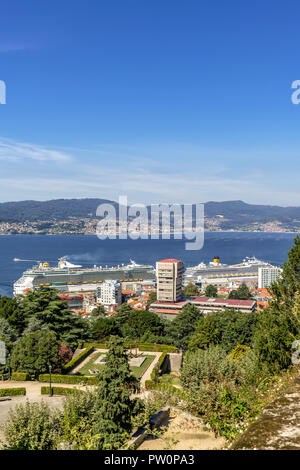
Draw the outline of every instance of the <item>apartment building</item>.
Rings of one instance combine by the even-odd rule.
[[[157,289],[157,300],[167,302],[175,302],[179,301],[182,297],[183,266],[183,262],[179,260],[175,259],[165,259],[156,263]]]
[[[282,272],[282,268],[276,267],[260,267],[258,271],[258,288],[261,289],[268,288],[273,282],[277,281],[280,277]]]
[[[112,306],[117,307],[121,304],[122,298],[121,283],[116,280],[107,280],[97,287],[97,301],[106,307]]]

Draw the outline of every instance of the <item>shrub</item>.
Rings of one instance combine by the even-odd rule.
[[[27,395],[26,394],[26,388],[21,387],[19,388],[12,388],[0,389],[0,397],[11,396]]]
[[[13,372],[11,376],[11,380],[16,381],[27,381],[31,380],[31,375],[25,372]]]
[[[157,372],[159,376],[161,374],[161,370],[163,366],[165,360],[167,356],[167,352],[163,352],[160,357],[158,361],[158,370]],[[151,379],[154,380],[155,378],[155,369],[154,367],[151,373]]]
[[[10,410],[9,415],[4,427],[4,436],[6,440],[5,448],[12,450],[53,450],[56,446],[56,439],[59,429],[59,415],[56,411],[51,411],[50,407],[44,402],[36,403],[32,403],[28,401],[24,404],[19,404],[12,410]]]
[[[89,345],[76,357],[70,361],[62,368],[63,372],[67,373],[68,372],[71,370],[81,362],[90,354],[94,351],[94,347],[93,345]]]
[[[72,394],[79,392],[84,392],[83,390],[73,389],[75,388],[57,387],[51,387],[53,392],[53,395],[64,395],[64,396]],[[41,389],[41,394],[44,395],[49,395],[50,391],[50,387],[42,386]]]
[[[97,385],[99,381],[97,377],[82,376],[72,375],[64,375],[52,374],[51,376],[51,380],[53,383],[72,384],[80,384],[93,385]],[[39,381],[49,383],[50,375],[48,374],[41,374],[39,377]]]
[[[141,343],[137,342],[138,343],[132,342],[127,342],[129,343],[125,343],[125,347],[129,349],[134,349],[132,348],[138,347],[140,351],[157,352],[176,352],[176,347],[168,345],[160,344]],[[104,343],[98,343],[92,342],[94,343],[82,343],[78,344],[78,348],[82,349],[82,347],[86,348],[90,346],[94,346],[97,349],[107,349],[107,345]]]

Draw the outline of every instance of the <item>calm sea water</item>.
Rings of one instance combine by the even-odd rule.
[[[169,257],[182,259],[186,266],[193,266],[202,261],[207,262],[211,261],[214,256],[220,256],[221,262],[230,264],[239,262],[246,256],[255,256],[260,259],[278,265],[283,263],[292,244],[295,234],[261,233],[206,232],[204,247],[198,251],[186,251],[184,241],[178,240],[109,240],[101,241],[95,236],[68,235],[62,236],[32,235],[16,235],[0,236],[0,294],[12,296],[12,283],[19,278],[24,270],[32,266],[36,260],[48,261],[55,266],[59,257],[66,256],[69,261],[88,267],[94,264],[111,266],[123,263],[128,264],[131,258],[138,263],[153,264],[160,259]],[[27,261],[17,262],[13,261],[14,257]]]

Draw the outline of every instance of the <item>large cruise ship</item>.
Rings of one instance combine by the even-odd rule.
[[[254,257],[246,257],[241,263],[230,265],[224,264],[220,262],[220,259],[217,255],[209,264],[201,263],[195,266],[186,268],[185,275],[185,280],[204,281],[210,281],[227,278],[227,279],[234,278],[252,278],[258,276],[258,271],[260,267],[272,267],[272,265],[264,261],[259,260]]]
[[[14,296],[23,294],[27,291],[45,286],[55,288],[62,292],[84,292],[96,290],[98,284],[106,280],[132,281],[151,280],[155,280],[155,270],[153,266],[149,265],[140,265],[131,260],[129,265],[124,264],[114,267],[104,267],[95,265],[91,268],[84,268],[80,265],[76,265],[69,262],[64,258],[59,258],[57,267],[51,267],[48,262],[39,262],[39,264],[25,271],[20,279],[15,282],[13,288]]]

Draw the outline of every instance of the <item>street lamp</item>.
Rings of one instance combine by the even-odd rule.
[[[53,396],[53,392],[51,384],[51,375],[52,367],[49,363],[49,397],[52,397]]]
[[[10,352],[8,355],[8,362],[9,376],[9,380],[11,380],[11,375],[10,360]]]

